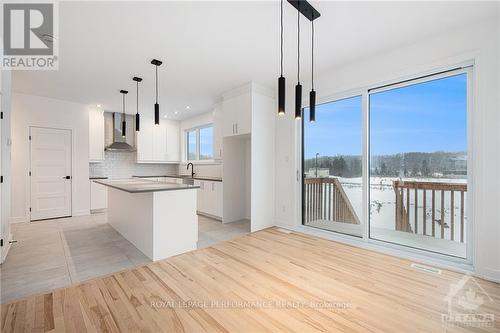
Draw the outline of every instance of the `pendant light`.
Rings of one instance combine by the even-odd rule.
[[[301,119],[302,113],[302,86],[300,83],[300,13],[301,12],[297,11],[297,38],[298,36],[297,43],[297,78],[297,84],[295,88],[295,118],[297,119]]]
[[[156,97],[154,107],[155,124],[158,125],[159,123],[160,116],[158,98],[158,67],[162,65],[162,61],[155,59],[154,58],[151,62],[155,67],[155,95]]]
[[[311,23],[322,15],[306,0],[287,0],[297,11],[297,84],[295,88],[295,119],[301,119],[303,114],[302,103],[302,86],[300,83],[300,14],[304,15]],[[284,114],[285,96],[285,80],[283,76],[283,2],[282,0],[281,11],[281,76],[278,83],[278,114]],[[312,89],[310,93],[310,121],[315,122],[315,115],[316,93],[314,90],[314,73],[311,74],[312,80]],[[314,41],[314,25],[312,25],[312,38]],[[312,55],[314,55],[314,44],[312,44]],[[314,68],[314,60],[312,60],[312,71]]]
[[[281,55],[280,60],[280,64],[281,74],[278,80],[278,115],[284,115],[285,113],[285,79],[283,76],[283,1],[285,0],[281,0],[281,20],[280,27],[281,35],[280,33],[281,49],[280,53]]]
[[[136,127],[136,131],[140,131],[140,116],[138,110],[138,100],[139,86],[139,82],[143,81],[142,80],[142,78],[138,77],[133,77],[133,81],[135,81],[137,85],[136,86],[136,105],[137,109],[136,114],[136,123],[135,121]]]
[[[126,135],[126,123],[125,104],[125,97],[128,92],[129,91],[124,90],[120,90],[120,92],[122,95],[122,109],[123,113],[122,118],[122,137],[125,137]]]
[[[311,33],[312,33],[311,37],[311,84],[312,88],[310,92],[309,101],[310,121],[311,123],[315,122],[315,115],[316,97],[316,93],[314,89],[314,21],[311,21],[311,28],[312,26]]]

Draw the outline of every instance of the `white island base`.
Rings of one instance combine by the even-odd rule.
[[[148,257],[154,261],[162,259],[196,249],[198,238],[198,221],[196,213],[197,201],[196,197],[197,193],[196,188],[177,190],[131,193],[108,186],[108,220],[110,225]]]

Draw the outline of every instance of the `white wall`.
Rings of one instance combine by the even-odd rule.
[[[275,190],[274,186],[275,182],[275,174],[271,171],[275,169],[275,116],[277,107],[276,100],[268,94],[254,93],[252,96],[252,114],[251,166],[251,231],[253,232],[273,226],[276,222],[272,219],[275,215]]]
[[[12,184],[11,173],[11,128],[10,124],[11,120],[11,71],[1,71],[1,75],[0,82],[1,86],[0,90],[1,94],[1,110],[3,113],[3,119],[1,120],[0,157],[0,164],[1,174],[4,178],[3,182],[0,186],[0,235],[4,242],[4,246],[0,250],[0,263],[2,263],[6,257],[10,246],[11,233],[9,219],[10,215],[11,189]]]
[[[88,127],[89,119],[87,106],[82,104],[30,95],[14,93],[12,97],[12,191],[11,218],[13,222],[24,222],[29,220],[30,189],[28,176],[29,166],[29,126],[35,126],[68,129],[72,131],[72,216],[90,214],[89,166],[88,162],[89,146],[89,136]]]
[[[325,72],[316,74],[315,87],[319,102],[329,100],[328,96],[339,94],[354,89],[377,86],[384,83],[435,70],[471,59],[475,61],[474,72],[474,104],[471,117],[473,152],[473,159],[470,168],[472,172],[471,197],[474,205],[473,214],[470,218],[474,226],[474,251],[473,258],[476,275],[500,281],[500,212],[497,207],[500,200],[500,179],[496,176],[500,167],[500,156],[498,148],[500,143],[499,126],[500,122],[499,77],[500,70],[499,66],[500,28],[497,19],[453,30],[445,34],[432,36],[399,49],[389,51],[376,57]],[[299,206],[299,189],[296,173],[299,167],[300,159],[297,148],[299,144],[296,123],[293,116],[293,80],[288,79],[286,116],[276,119],[276,223],[282,227],[294,228],[300,225]],[[311,85],[304,83],[304,91],[309,91]]]

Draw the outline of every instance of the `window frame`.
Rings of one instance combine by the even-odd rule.
[[[303,122],[307,121],[305,113],[301,120],[295,123],[296,170],[294,223],[296,230],[318,236],[347,243],[359,247],[377,250],[394,255],[411,259],[420,258],[425,258],[431,262],[447,265],[451,264],[457,267],[469,269],[473,266],[475,240],[474,225],[476,221],[476,213],[474,209],[475,194],[474,177],[475,173],[474,152],[473,145],[474,137],[473,133],[475,125],[473,121],[473,117],[475,106],[475,62],[473,58],[461,62],[436,68],[402,75],[395,79],[375,82],[340,92],[327,94],[317,100],[317,104],[321,104],[361,95],[363,111],[363,154],[362,159],[363,199],[361,223],[363,227],[363,236],[359,237],[342,233],[324,230],[302,224],[303,196],[303,149],[302,145],[303,139]],[[393,89],[397,86],[411,85],[418,82],[431,81],[440,77],[452,76],[461,73],[467,73],[467,173],[467,184],[470,195],[466,207],[468,220],[466,258],[459,258],[448,255],[391,243],[375,239],[369,238],[369,206],[370,202],[369,193],[369,97],[369,92],[379,92],[385,89]],[[306,99],[303,109],[309,105]]]
[[[184,158],[186,162],[192,162],[205,163],[214,161],[214,143],[212,142],[212,159],[200,159],[200,153],[201,149],[200,142],[200,130],[208,128],[212,128],[212,132],[214,129],[214,123],[210,123],[194,127],[189,128],[184,130],[184,139],[185,137],[184,148],[185,152],[184,154]],[[196,155],[195,159],[189,159],[189,143],[190,145],[189,137],[189,133],[194,131],[196,135],[195,150],[195,155]]]

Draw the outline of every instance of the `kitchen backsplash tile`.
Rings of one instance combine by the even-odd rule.
[[[173,175],[178,173],[178,164],[140,164],[136,163],[136,152],[116,151],[105,151],[105,161],[97,163],[89,163],[89,173],[91,177],[105,176],[111,178],[129,178],[134,175],[164,175],[169,174]]]

